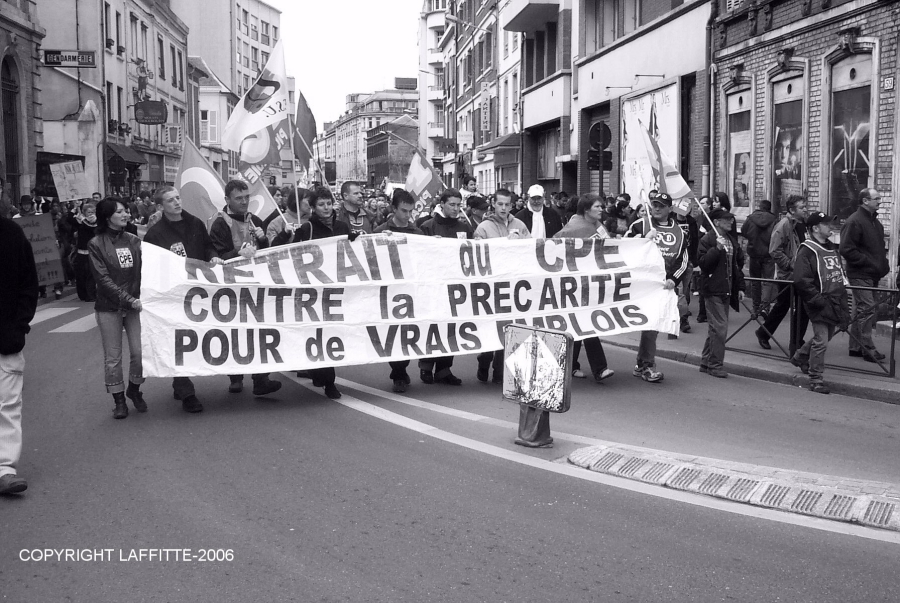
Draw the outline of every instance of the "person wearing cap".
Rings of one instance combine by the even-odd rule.
[[[665,289],[673,291],[685,277],[689,263],[688,250],[683,231],[677,222],[671,218],[672,199],[669,194],[653,191],[649,192],[650,212],[648,217],[632,223],[626,236],[630,238],[639,237],[652,239],[658,247],[664,260],[666,274]],[[660,383],[664,377],[663,373],[655,368],[656,345],[658,331],[642,331],[635,367],[632,374],[650,383]]]
[[[514,216],[525,224],[534,239],[553,238],[562,228],[562,221],[554,210],[544,208],[544,190],[541,185],[535,184],[528,189],[528,201],[526,207]]]
[[[725,342],[727,338],[728,328],[729,309],[739,310],[739,302],[743,299],[745,288],[743,273],[744,257],[740,246],[733,232],[734,216],[726,209],[716,209],[709,215],[715,227],[702,238],[698,246],[698,261],[701,271],[701,294],[705,299],[708,327],[708,334],[701,357],[700,371],[719,378],[725,378],[729,375],[724,369]]]
[[[471,194],[466,200],[467,209],[460,217],[466,221],[474,232],[482,222],[486,212],[490,206],[487,201],[481,196],[477,194]]]
[[[833,336],[837,327],[846,327],[850,320],[848,299],[841,259],[837,246],[829,240],[835,218],[818,211],[808,216],[806,223],[810,237],[800,245],[794,265],[793,280],[795,288],[807,311],[813,330],[813,336],[791,357],[791,362],[809,376],[809,391],[825,394],[831,393],[823,381],[824,361],[828,343]]]

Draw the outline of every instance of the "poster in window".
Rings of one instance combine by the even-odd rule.
[[[832,109],[833,121],[831,147],[832,151],[831,170],[832,211],[843,220],[855,211],[859,203],[859,193],[862,188],[869,186],[871,165],[869,156],[871,87],[867,86],[840,91],[833,94]]]
[[[752,144],[750,126],[750,111],[742,111],[728,115],[729,179],[731,186],[728,192],[733,208],[743,207],[750,208],[751,180],[751,154]]]
[[[622,177],[624,191],[631,195],[633,205],[646,201],[647,195],[652,188],[659,188],[659,176],[646,161],[646,153],[642,139],[642,130],[647,131],[651,142],[665,158],[679,158],[679,142],[678,135],[680,120],[677,85],[673,84],[647,94],[631,98],[623,102],[621,127],[622,133]]]
[[[773,150],[773,206],[779,210],[784,211],[786,200],[792,195],[802,195],[802,159],[803,141],[802,112],[802,99],[774,105]]]

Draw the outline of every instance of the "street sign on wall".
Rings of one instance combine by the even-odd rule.
[[[489,83],[484,80],[481,84],[480,104],[481,112],[481,131],[490,131],[491,127],[490,102],[490,94]]]
[[[134,107],[135,121],[140,124],[149,125],[155,125],[166,124],[168,117],[168,109],[166,103],[161,101],[142,101],[136,103]]]
[[[96,68],[96,51],[74,50],[43,50],[43,63],[48,66],[72,68]]]

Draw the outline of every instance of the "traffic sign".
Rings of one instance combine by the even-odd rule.
[[[83,50],[43,50],[43,63],[47,66],[71,68],[96,68],[96,52]]]
[[[512,324],[505,327],[505,365],[503,385],[503,399],[541,410],[560,413],[568,411],[570,406],[570,390],[574,343],[572,336],[564,332]]]

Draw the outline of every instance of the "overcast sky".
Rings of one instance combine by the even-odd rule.
[[[281,37],[284,41],[287,72],[296,78],[297,87],[303,93],[313,112],[320,130],[323,122],[336,120],[344,111],[346,94],[393,88],[394,77],[418,77],[418,53],[417,44],[419,15],[423,2],[419,0],[264,0],[281,11]]]

